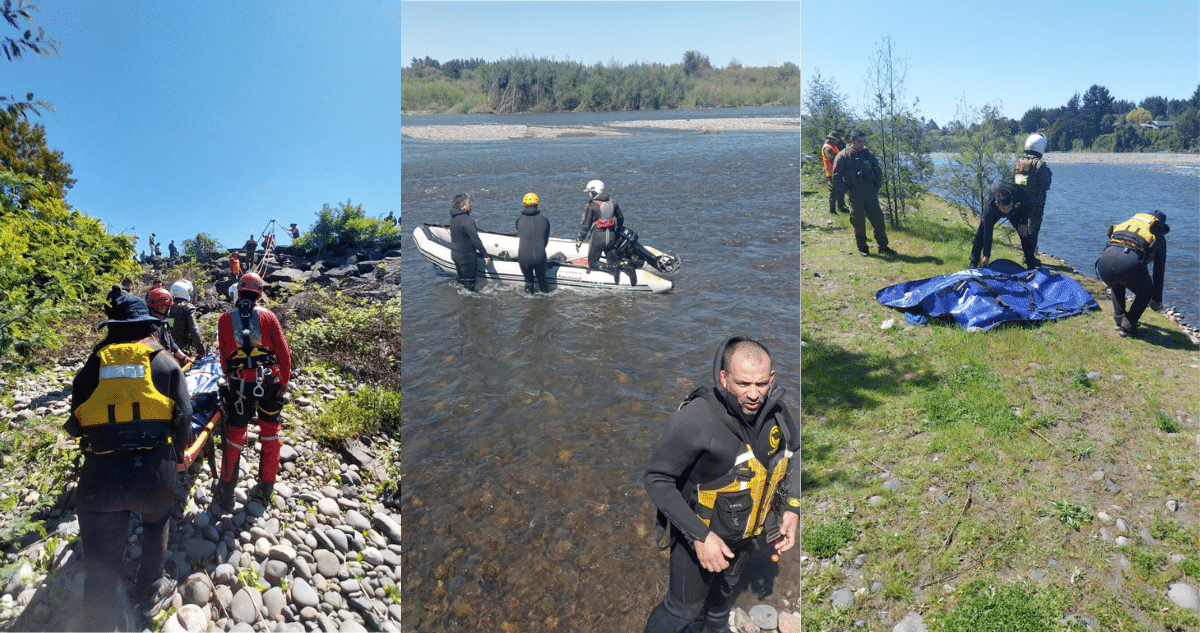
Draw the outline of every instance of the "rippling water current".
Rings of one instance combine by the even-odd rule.
[[[721,134],[639,129],[634,136],[472,142],[402,141],[402,191],[406,238],[403,259],[405,328],[403,340],[404,529],[404,628],[422,631],[636,631],[666,590],[667,563],[653,543],[653,508],[640,484],[642,469],[670,414],[693,385],[710,383],[712,355],[723,338],[741,332],[764,340],[774,355],[778,384],[789,390],[797,412],[799,383],[799,133],[727,131]],[[643,243],[680,254],[684,262],[670,294],[653,296],[567,290],[530,298],[516,286],[490,286],[468,295],[419,256],[410,233],[423,222],[448,223],[450,202],[456,193],[470,193],[480,229],[512,232],[524,192],[537,192],[554,236],[574,237],[585,200],[584,186],[590,179],[603,179]],[[799,566],[794,549],[776,566],[760,551],[752,563],[738,604],[782,604],[782,595],[799,590]],[[575,122],[562,117],[512,117],[508,122],[546,124]]]

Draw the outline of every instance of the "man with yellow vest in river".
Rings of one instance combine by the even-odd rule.
[[[86,574],[81,612],[81,631],[139,630],[142,626],[123,593],[123,563],[132,512],[139,514],[143,530],[140,561],[132,594],[134,606],[141,615],[152,618],[173,595],[176,584],[173,578],[163,575],[177,468],[189,440],[191,408],[186,382],[178,364],[159,344],[152,330],[158,322],[142,299],[113,286],[106,312],[109,318],[98,326],[108,328],[106,339],[97,345],[73,382],[70,417],[64,425],[65,432],[78,439],[85,454],[75,494]]]
[[[669,592],[648,618],[644,633],[676,633],[695,623],[702,623],[704,633],[726,633],[736,585],[759,535],[765,533],[777,555],[789,550],[796,542],[800,505],[800,429],[782,401],[783,391],[773,387],[774,374],[770,356],[763,344],[738,335],[725,340],[716,353],[713,372],[714,385],[695,389],[672,417],[646,468],[642,483],[659,511],[660,538],[670,534]]]
[[[1156,210],[1135,214],[1132,218],[1109,228],[1109,240],[1096,264],[1097,275],[1110,287],[1117,332],[1123,337],[1134,335],[1141,316],[1147,306],[1160,311],[1165,279],[1166,235],[1170,230],[1165,213]],[[1137,296],[1126,312],[1126,289],[1133,291]],[[1153,276],[1148,268],[1153,264]]]
[[[263,294],[264,281],[256,273],[245,273],[237,285],[238,297],[233,309],[221,316],[218,322],[218,337],[220,360],[229,385],[223,392],[226,414],[222,468],[216,490],[215,500],[226,510],[232,512],[240,455],[244,451],[248,422],[257,415],[260,434],[261,460],[256,495],[266,506],[271,500],[279,466],[281,413],[291,376],[292,358],[279,321],[273,312],[256,304]]]

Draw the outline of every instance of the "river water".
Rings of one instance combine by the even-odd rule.
[[[640,484],[643,467],[669,416],[692,386],[711,383],[712,353],[725,336],[744,333],[762,340],[773,352],[778,381],[798,408],[799,372],[800,224],[798,220],[799,132],[726,132],[719,134],[639,128],[629,137],[582,137],[479,142],[402,140],[402,204],[406,233],[403,261],[405,328],[403,343],[404,522],[404,629],[419,631],[636,631],[667,589],[667,564],[653,543],[653,507]],[[617,292],[566,290],[530,297],[515,286],[488,285],[478,294],[468,294],[416,253],[410,232],[423,222],[446,223],[454,194],[469,193],[480,229],[512,232],[525,192],[537,192],[554,236],[575,237],[590,179],[602,179],[643,243],[681,255],[683,262],[671,294],[634,296]],[[406,118],[403,125],[495,122],[549,126],[670,117],[799,116],[798,109],[743,109],[700,112]],[[739,605],[764,603],[794,610],[799,590],[798,548],[776,565],[759,551],[746,574]]]

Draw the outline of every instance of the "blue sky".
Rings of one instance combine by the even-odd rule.
[[[1050,108],[1064,105],[1077,92],[1082,95],[1093,83],[1106,87],[1113,98],[1139,102],[1147,96],[1189,99],[1200,82],[1200,3],[1195,0],[1169,0],[1146,5],[1108,0],[1075,0],[986,2],[970,0],[955,3],[927,0],[854,0],[804,0],[801,64],[805,85],[817,69],[824,79],[835,79],[840,92],[861,112],[864,81],[874,54],[884,37],[891,36],[895,57],[908,59],[907,99],[919,98],[918,113],[943,125],[954,119],[958,100],[964,97],[970,106],[999,105],[1004,115],[1018,120],[1033,105]]]
[[[399,5],[393,0],[360,0],[271,3],[222,1],[196,2],[41,0],[33,19],[60,43],[58,56],[28,56],[13,62],[0,60],[6,77],[2,93],[22,96],[29,91],[57,108],[32,120],[46,126],[49,147],[62,151],[77,180],[66,201],[90,216],[101,218],[113,231],[140,234],[139,251],[152,231],[163,245],[207,232],[228,247],[240,247],[251,233],[260,233],[272,218],[310,228],[322,206],[352,200],[372,216],[399,215]],[[10,36],[17,32],[0,22]]]
[[[745,66],[781,66],[784,62],[800,63],[800,2],[408,2],[401,2],[402,64],[407,67],[414,57],[440,60],[480,58],[489,62],[515,57],[527,57],[577,61],[589,65],[614,61],[625,65],[636,62],[670,64],[680,62],[689,49],[707,56],[715,67],[724,67],[734,58]]]

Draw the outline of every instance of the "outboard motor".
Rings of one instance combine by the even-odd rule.
[[[614,252],[618,260],[628,260],[636,268],[640,268],[643,263],[648,263],[654,268],[661,272],[669,274],[675,272],[682,265],[679,257],[673,253],[664,253],[660,255],[656,255],[638,243],[638,235],[626,226],[622,226],[618,232]]]

